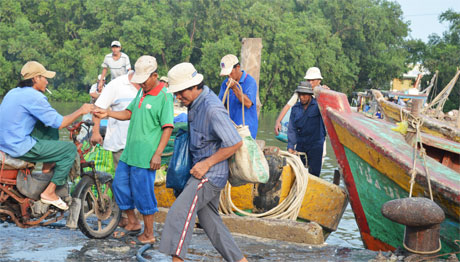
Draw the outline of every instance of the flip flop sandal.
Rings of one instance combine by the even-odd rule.
[[[156,241],[156,239],[149,241],[143,241],[139,240],[137,236],[133,236],[125,238],[125,243],[132,245],[145,245],[149,244],[154,245]]]
[[[131,236],[139,234],[141,231],[141,229],[133,230],[128,230],[122,227],[118,227],[112,234],[113,238],[118,239],[120,239],[126,236]]]
[[[67,204],[59,197],[57,200],[48,200],[41,198],[41,202],[55,206],[60,209],[63,210],[68,210],[69,208]]]

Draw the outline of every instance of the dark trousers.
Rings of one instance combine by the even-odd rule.
[[[315,176],[319,177],[321,172],[322,165],[323,149],[323,143],[317,145],[315,145],[303,150],[298,149],[300,150],[297,151],[306,153],[308,161],[308,167],[309,173]],[[304,165],[306,164],[306,160],[304,156],[302,154],[301,159]]]

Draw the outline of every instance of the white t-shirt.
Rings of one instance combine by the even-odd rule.
[[[298,95],[297,91],[296,93],[295,91],[293,95],[287,103],[287,105],[290,105],[288,106],[293,107],[297,102],[299,98]]]
[[[105,109],[110,108],[114,111],[121,111],[125,109],[136,96],[138,91],[128,80],[128,74],[119,77],[109,83],[102,91],[99,97],[95,103],[96,106]],[[113,118],[109,118],[103,146],[104,149],[114,152],[124,149],[126,142],[129,124],[130,121],[121,121]]]
[[[113,58],[113,54],[111,53],[106,55],[103,62],[101,66],[104,68],[110,68],[111,80],[113,80],[120,76],[127,74],[131,67],[129,58],[125,53],[121,52],[121,56],[118,60],[114,60]]]

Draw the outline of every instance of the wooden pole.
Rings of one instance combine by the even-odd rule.
[[[251,75],[256,80],[257,86],[257,95],[256,102],[257,112],[258,118],[259,116],[262,105],[259,98],[259,84],[260,74],[261,60],[262,42],[262,38],[243,38],[242,40],[241,59],[240,64],[241,62],[241,68]]]

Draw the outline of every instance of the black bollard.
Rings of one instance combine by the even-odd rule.
[[[440,238],[440,224],[445,219],[445,215],[443,211],[436,203],[429,199],[417,197],[392,200],[387,202],[382,206],[381,213],[387,218],[394,222],[405,225],[404,247],[410,252],[420,254],[432,254],[437,252],[441,249]]]

